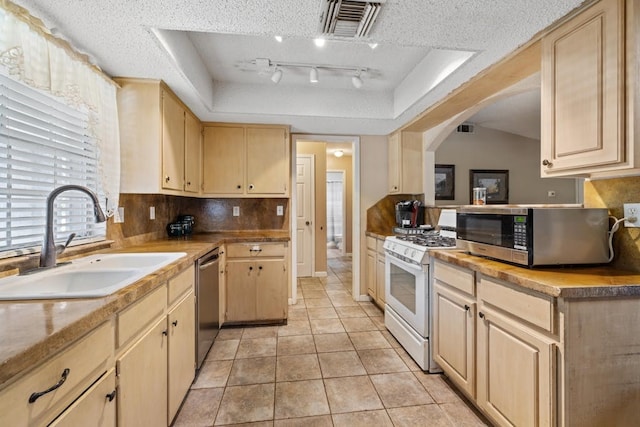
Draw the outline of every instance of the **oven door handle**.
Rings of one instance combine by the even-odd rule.
[[[394,263],[399,266],[407,270],[420,271],[422,273],[423,269],[421,265],[412,264],[405,261],[392,255],[388,252],[385,255],[385,259],[389,261],[390,263]]]

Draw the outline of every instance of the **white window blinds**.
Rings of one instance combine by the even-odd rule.
[[[0,257],[39,249],[44,235],[46,210],[46,197],[53,189],[65,184],[74,184],[86,186],[100,195],[96,141],[88,135],[88,115],[30,87],[0,74]],[[71,232],[76,233],[76,241],[105,237],[105,225],[95,223],[93,205],[85,194],[75,191],[68,191],[57,197],[54,209],[54,229],[56,241],[65,239]]]

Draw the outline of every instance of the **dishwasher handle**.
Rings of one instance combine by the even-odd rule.
[[[198,266],[200,270],[203,270],[218,262],[219,260],[219,255],[218,248],[216,248],[206,256],[202,258],[198,261]]]

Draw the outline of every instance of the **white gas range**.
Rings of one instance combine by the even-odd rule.
[[[429,249],[442,249],[455,248],[456,242],[455,230],[456,214],[455,210],[443,209],[438,222],[439,230],[387,237],[384,243],[385,255],[385,326],[425,372],[440,372],[439,368],[432,359],[429,343],[431,321],[431,278],[429,273],[431,258],[428,253]]]

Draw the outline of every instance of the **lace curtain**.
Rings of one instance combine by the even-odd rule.
[[[66,42],[51,35],[42,22],[32,16],[24,9],[6,0],[0,0],[0,64],[12,78],[61,98],[70,105],[88,109],[90,118],[89,133],[97,141],[98,151],[99,176],[106,199],[105,206],[109,216],[117,209],[120,184],[120,153],[119,132],[116,99],[117,86],[95,66],[91,65],[86,57],[74,51]]]

